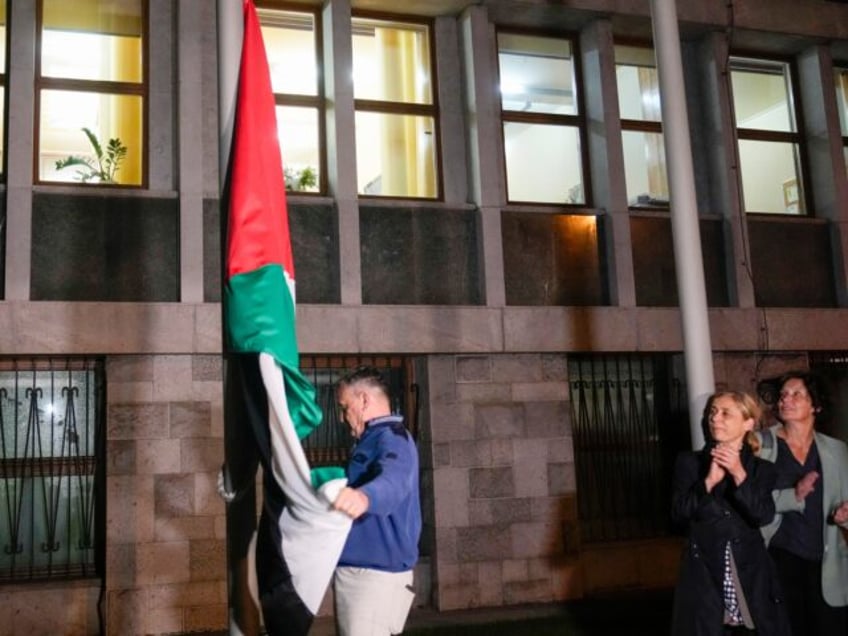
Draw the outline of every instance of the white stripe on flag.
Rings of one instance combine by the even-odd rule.
[[[320,606],[347,537],[352,521],[347,515],[331,508],[331,503],[346,484],[346,479],[332,480],[316,491],[311,484],[309,466],[288,409],[282,369],[270,354],[261,353],[259,357],[260,370],[269,403],[269,425],[274,476],[289,501],[279,522],[282,539],[282,552],[291,573],[294,587],[306,607],[315,614]]]

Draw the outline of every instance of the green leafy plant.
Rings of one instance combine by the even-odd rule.
[[[121,162],[126,158],[128,148],[117,138],[110,138],[104,150],[97,136],[89,128],[83,127],[82,130],[88,138],[94,152],[94,158],[86,156],[69,155],[63,159],[57,160],[55,166],[57,171],[74,166],[78,167],[77,174],[79,180],[85,183],[93,180],[102,183],[115,183],[115,176],[120,167]]]
[[[314,168],[308,166],[298,171],[288,168],[284,168],[285,185],[287,191],[305,191],[317,186],[317,173]]]

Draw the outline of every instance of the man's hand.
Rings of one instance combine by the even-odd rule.
[[[333,508],[345,513],[353,519],[356,519],[367,511],[370,503],[366,494],[359,490],[345,486],[340,492],[333,504]]]

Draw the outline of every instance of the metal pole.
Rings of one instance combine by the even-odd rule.
[[[223,191],[228,165],[236,108],[237,90],[243,34],[243,21],[242,0],[217,0],[218,69],[219,133],[219,178],[220,190]]]
[[[669,178],[671,215],[676,272],[682,324],[692,447],[697,450],[705,444],[701,423],[702,414],[707,398],[715,391],[709,326],[692,158],[675,0],[651,0],[651,7],[654,38],[660,89],[664,140]]]
[[[221,324],[222,328],[223,381],[224,445],[225,461],[223,473],[225,491],[238,493],[236,498],[226,504],[226,542],[228,581],[228,611],[229,633],[233,636],[254,636],[260,633],[259,610],[251,592],[252,555],[251,544],[256,527],[256,502],[255,489],[256,457],[248,428],[241,417],[243,405],[239,388],[243,381],[237,361],[230,361],[226,349],[225,319],[222,302]],[[227,179],[237,100],[239,71],[243,36],[243,0],[217,0],[219,155],[219,187],[221,223],[221,274],[224,281],[228,206]]]

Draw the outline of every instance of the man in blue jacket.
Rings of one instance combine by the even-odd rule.
[[[391,414],[389,389],[379,370],[364,366],[349,373],[337,383],[336,395],[341,417],[347,423],[356,441],[347,470],[348,484],[339,494],[332,506],[354,519],[335,574],[334,585],[336,623],[339,636],[380,636],[401,633],[414,598],[413,568],[418,558],[418,545],[421,529],[418,455],[414,440],[404,426],[402,416]]]

